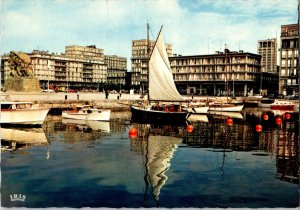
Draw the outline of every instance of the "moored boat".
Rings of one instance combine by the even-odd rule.
[[[293,102],[285,100],[275,100],[274,103],[271,104],[271,109],[274,110],[293,110],[295,106],[295,104]]]
[[[93,108],[93,106],[89,105],[81,105],[83,106],[78,106],[73,109],[74,110],[63,111],[62,113],[62,117],[64,118],[80,120],[100,121],[109,121],[110,119],[111,110],[107,109],[101,109]]]
[[[145,124],[143,123],[164,124],[184,124],[189,116],[190,116],[190,113],[183,111],[179,110],[181,109],[180,105],[163,105],[158,107],[156,106],[149,106],[151,105],[143,107],[135,106],[131,106],[132,119],[131,117],[131,119],[133,122]]]
[[[204,102],[194,102],[187,104],[186,110],[189,112],[199,114],[206,114],[208,112],[209,108],[209,106]]]
[[[43,123],[49,111],[49,108],[42,108],[38,105],[31,102],[23,102],[5,101],[1,101],[1,106],[0,119],[1,125],[22,125],[37,126],[41,126]]]
[[[132,121],[136,122],[145,123],[157,123],[164,124],[168,123],[174,124],[174,123],[178,124],[185,123],[191,113],[186,110],[182,109],[181,104],[186,101],[180,94],[177,89],[175,85],[166,50],[162,35],[161,30],[160,31],[148,61],[148,88],[147,103],[134,106],[135,105],[131,106]],[[157,103],[153,105],[150,103]]]
[[[209,107],[209,111],[213,111],[230,112],[238,112],[242,111],[242,110],[244,106],[244,105],[237,104],[223,103],[213,102],[215,103],[210,103]]]

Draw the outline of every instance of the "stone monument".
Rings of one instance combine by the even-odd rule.
[[[38,79],[34,77],[33,72],[31,60],[29,56],[27,54],[20,52],[11,51],[9,57],[8,64],[9,62],[10,72],[10,77],[5,79],[4,84],[4,90],[6,91],[27,92],[37,92],[41,91],[39,81]]]

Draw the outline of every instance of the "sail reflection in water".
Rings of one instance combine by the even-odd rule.
[[[142,156],[145,171],[144,178],[145,184],[144,205],[151,201],[147,198],[149,197],[148,192],[150,190],[151,194],[150,196],[157,204],[159,207],[159,198],[162,187],[164,186],[168,178],[166,173],[171,166],[171,161],[176,150],[178,146],[182,141],[182,139],[178,137],[166,135],[161,135],[168,130],[175,128],[172,126],[165,126],[162,128],[155,128],[143,125],[139,125],[143,127],[143,129],[140,129],[142,135],[138,138],[131,139],[131,150],[136,151],[137,144],[138,146],[139,144],[141,151],[140,155]],[[174,130],[178,131],[177,126]]]
[[[1,152],[1,205],[7,207],[28,207],[32,208],[53,207],[67,207],[78,208],[85,207],[128,208],[153,207],[176,208],[229,208],[248,208],[299,207],[298,187],[299,177],[299,150],[297,146],[299,142],[299,114],[290,113],[289,120],[281,114],[282,124],[276,124],[277,113],[249,111],[242,113],[243,119],[232,117],[233,123],[227,124],[228,117],[224,115],[208,114],[207,118],[199,117],[190,123],[194,126],[192,132],[187,133],[187,125],[174,126],[166,125],[136,124],[129,122],[130,116],[125,113],[113,113],[108,133],[98,129],[94,130],[78,123],[63,123],[61,117],[49,116],[43,125],[43,129],[49,142],[46,146],[30,146],[22,150]],[[26,202],[11,202],[10,195],[21,193],[26,195]],[[138,135],[135,139],[128,135],[132,127],[138,129]],[[256,132],[255,128],[258,123],[262,125],[262,132]],[[34,132],[35,130],[22,128],[17,130]],[[268,120],[263,120],[263,115],[268,113]],[[33,141],[39,142],[40,138],[34,137]]]
[[[2,128],[1,126],[0,130],[1,140],[1,149],[4,150],[14,150],[23,147],[31,145],[47,145],[49,144],[47,139],[45,133],[42,128],[30,128],[26,129],[12,128]]]

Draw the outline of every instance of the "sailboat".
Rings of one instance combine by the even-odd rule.
[[[132,117],[132,121],[140,123],[144,123],[179,124],[184,124],[190,115],[190,113],[181,106],[181,103],[186,101],[185,100],[178,91],[175,85],[166,50],[165,45],[161,31],[163,30],[161,28],[156,41],[153,49],[150,55],[148,62],[148,94],[146,100],[146,104],[142,104],[137,106],[132,105],[131,108]]]

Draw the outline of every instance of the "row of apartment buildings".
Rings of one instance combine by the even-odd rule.
[[[104,55],[104,50],[92,45],[93,46],[66,46],[64,54],[49,53],[48,51],[41,51],[35,50],[31,53],[27,53],[31,59],[34,76],[38,78],[40,81],[41,88],[45,89],[49,86],[56,87],[62,87],[71,89],[82,90],[84,89],[91,90],[99,89],[99,84],[112,84],[125,85],[125,78],[127,70],[127,60],[125,57],[121,57],[114,55]],[[2,77],[2,84],[4,84],[6,78],[10,77],[9,54],[7,54],[2,57],[1,65]]]
[[[258,41],[257,54],[240,51],[231,51],[225,47],[224,52],[216,52],[215,54],[184,56],[180,55],[173,55],[172,44],[166,44],[167,53],[169,57],[170,64],[175,82],[178,89],[182,94],[219,95],[225,95],[246,96],[250,94],[261,93],[267,94],[277,92],[286,95],[298,94],[298,42],[299,36],[298,32],[299,28],[297,24],[281,25],[280,49],[279,50],[280,66],[277,65],[277,53],[278,51],[276,38]],[[66,46],[64,54],[56,54],[43,51],[34,51],[28,54],[31,59],[35,76],[40,80],[41,88],[45,89],[50,85],[56,87],[64,87],[79,90],[87,89],[92,90],[102,90],[102,88],[133,88],[143,91],[147,88],[148,71],[147,64],[147,57],[154,45],[154,41],[145,39],[132,41],[131,71],[127,71],[127,58],[116,56],[104,55],[104,50],[100,49],[95,46]],[[10,74],[9,60],[9,54],[2,56],[1,65],[1,79],[3,84]]]

